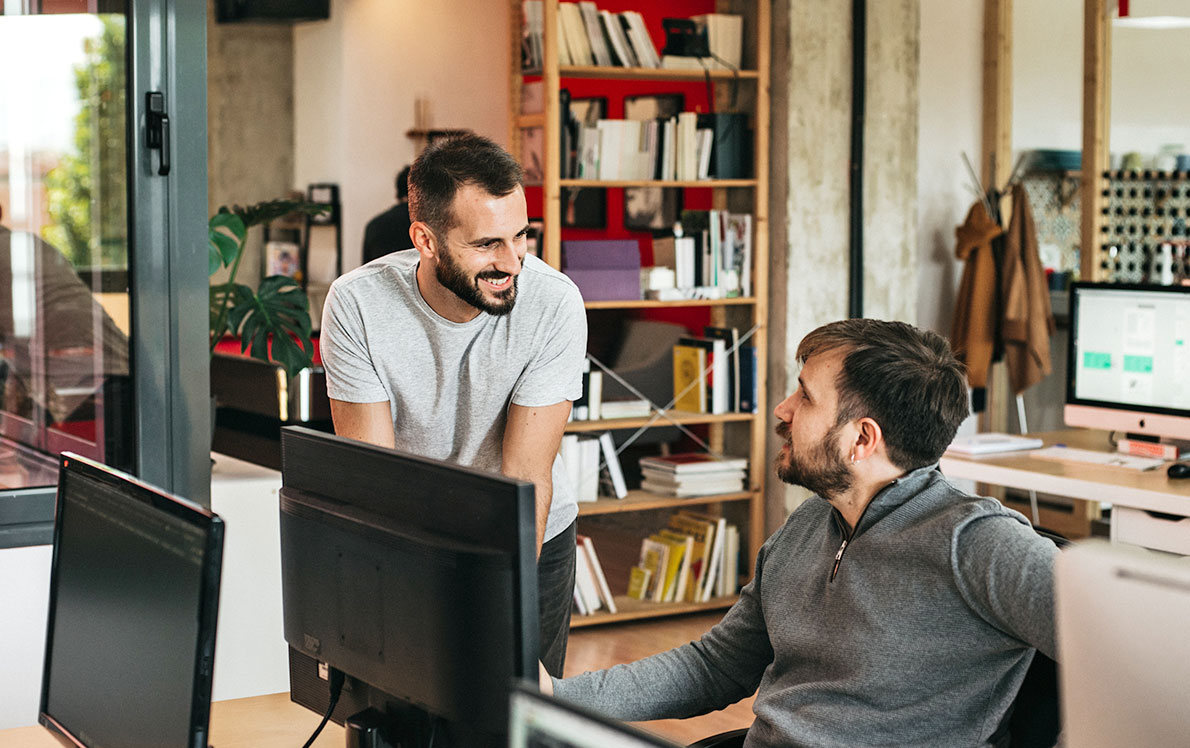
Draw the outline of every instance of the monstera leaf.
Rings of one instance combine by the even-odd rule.
[[[209,273],[213,274],[225,267],[231,268],[228,281],[210,286],[209,310],[210,350],[213,355],[217,342],[227,333],[241,336],[241,351],[261,361],[271,361],[282,365],[290,377],[312,364],[311,325],[308,300],[304,291],[294,278],[278,275],[265,278],[256,291],[236,281],[249,228],[297,211],[313,215],[327,211],[328,206],[296,200],[278,199],[247,206],[221,207],[208,223]]]

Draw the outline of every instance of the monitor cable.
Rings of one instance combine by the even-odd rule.
[[[330,701],[320,723],[302,748],[310,748],[313,744],[329,720],[336,707],[344,686],[345,678],[343,671],[333,668],[329,668],[328,676],[330,692]]]

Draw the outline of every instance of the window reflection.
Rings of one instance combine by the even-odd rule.
[[[124,15],[68,13],[59,15],[0,15],[0,116],[0,489],[53,484],[57,453],[69,449],[124,469],[131,468],[132,439],[129,345],[128,231],[126,130],[125,21]]]

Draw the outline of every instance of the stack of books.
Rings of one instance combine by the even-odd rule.
[[[644,539],[641,544],[639,564],[630,570],[628,597],[655,602],[707,602],[713,597],[733,594],[737,591],[738,575],[739,534],[736,526],[727,524],[723,517],[683,511],[671,516],[666,527]]]
[[[719,458],[703,453],[683,453],[673,455],[641,458],[639,462],[642,474],[642,489],[658,494],[681,498],[707,495],[743,492],[745,484],[747,460],[743,458]]]
[[[612,12],[599,9],[594,2],[584,0],[580,2],[561,2],[558,7],[558,46],[559,64],[564,65],[660,68],[661,64],[660,56],[650,37],[640,13],[634,11]],[[544,15],[541,0],[525,0],[522,36],[522,65],[525,70],[540,70],[544,56],[542,36],[544,28]]]
[[[598,435],[565,434],[562,439],[559,452],[573,488],[576,500],[580,502],[592,502],[597,500],[601,494],[621,500],[627,496],[627,487],[611,433],[605,432]]]

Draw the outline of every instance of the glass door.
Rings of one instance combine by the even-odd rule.
[[[4,526],[44,512],[45,501],[14,519],[5,513],[32,496],[52,497],[58,454],[66,449],[83,454],[204,504],[209,502],[209,387],[206,348],[206,3],[179,3],[174,0],[0,0],[0,203],[0,547]]]
[[[127,136],[127,15],[120,6],[86,13],[85,3],[44,1],[37,9],[6,1],[0,27],[0,111],[0,489],[53,484],[57,452],[71,450],[125,470],[133,469],[135,433],[125,428],[131,413],[128,169]]]

